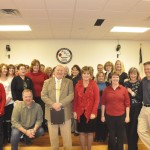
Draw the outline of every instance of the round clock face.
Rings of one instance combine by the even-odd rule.
[[[72,58],[72,52],[67,48],[62,48],[58,50],[56,54],[56,57],[59,62],[63,64],[66,64],[70,62]]]

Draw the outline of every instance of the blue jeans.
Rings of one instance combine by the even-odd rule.
[[[12,128],[11,139],[11,150],[18,150],[18,144],[20,140],[20,138],[23,134],[21,131],[15,128]],[[35,138],[40,136],[44,135],[44,130],[41,126],[37,131],[35,135]]]

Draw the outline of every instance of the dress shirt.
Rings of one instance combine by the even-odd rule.
[[[41,125],[43,121],[43,114],[42,109],[40,105],[34,102],[32,102],[32,104],[30,108],[29,108],[26,106],[24,101],[19,101],[21,102],[18,102],[15,106],[13,110],[11,122],[12,123],[12,127],[17,128],[17,129],[21,127],[24,127],[26,129],[30,129],[28,128],[34,127],[35,124],[39,125],[37,126],[41,126]]]
[[[130,100],[128,92],[126,88],[121,85],[120,85],[114,90],[111,85],[107,87],[106,87],[103,92],[102,99],[102,105],[105,105],[106,113],[107,115],[114,116],[120,116],[124,114],[126,110],[126,107],[130,107]]]
[[[56,88],[56,102],[60,103],[59,102],[60,92],[62,79],[60,79],[58,80],[55,76]]]

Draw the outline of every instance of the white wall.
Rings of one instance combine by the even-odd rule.
[[[35,58],[41,60],[39,61],[47,66],[55,67],[58,63],[59,64],[56,58],[56,54],[59,48],[68,48],[72,51],[73,55],[72,61],[66,65],[70,68],[75,64],[77,64],[81,66],[81,67],[85,65],[89,65],[94,67],[96,74],[96,67],[98,63],[102,63],[103,65],[106,61],[110,60],[114,63],[117,58],[116,47],[116,45],[119,43],[115,40],[81,40],[14,40],[10,41],[0,41],[0,63],[4,63],[11,64],[9,63],[17,64],[22,63],[29,64],[30,66],[31,61]],[[121,54],[118,58],[123,61],[125,65],[126,71],[132,66],[137,67],[138,69],[139,63],[139,55],[140,43],[142,43],[143,59],[144,62],[150,60],[150,42],[145,41],[141,42],[137,41],[120,41],[121,49]],[[6,55],[6,45],[10,45],[11,49],[10,56],[10,60]]]

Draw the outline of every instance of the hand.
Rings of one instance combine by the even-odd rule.
[[[95,114],[91,114],[90,117],[90,119],[95,119],[96,117],[96,115]]]
[[[101,116],[101,121],[103,122],[107,121],[105,119],[105,116]]]
[[[127,90],[131,95],[133,91],[132,92],[131,88],[127,88]]]
[[[52,106],[56,111],[60,111],[61,109],[62,104],[60,103],[54,103]]]
[[[6,101],[6,105],[12,100],[11,96],[10,98],[9,96]]]
[[[36,131],[34,129],[30,129],[31,134],[34,136],[35,136]]]
[[[34,138],[36,136],[34,135],[33,134],[32,129],[28,129],[28,131],[27,129],[25,134],[30,138]]]
[[[22,101],[19,100],[16,100],[15,102],[16,104]]]
[[[127,115],[125,118],[125,123],[129,123],[130,121],[130,119]]]
[[[75,112],[73,113],[74,119],[77,119],[77,113]]]

